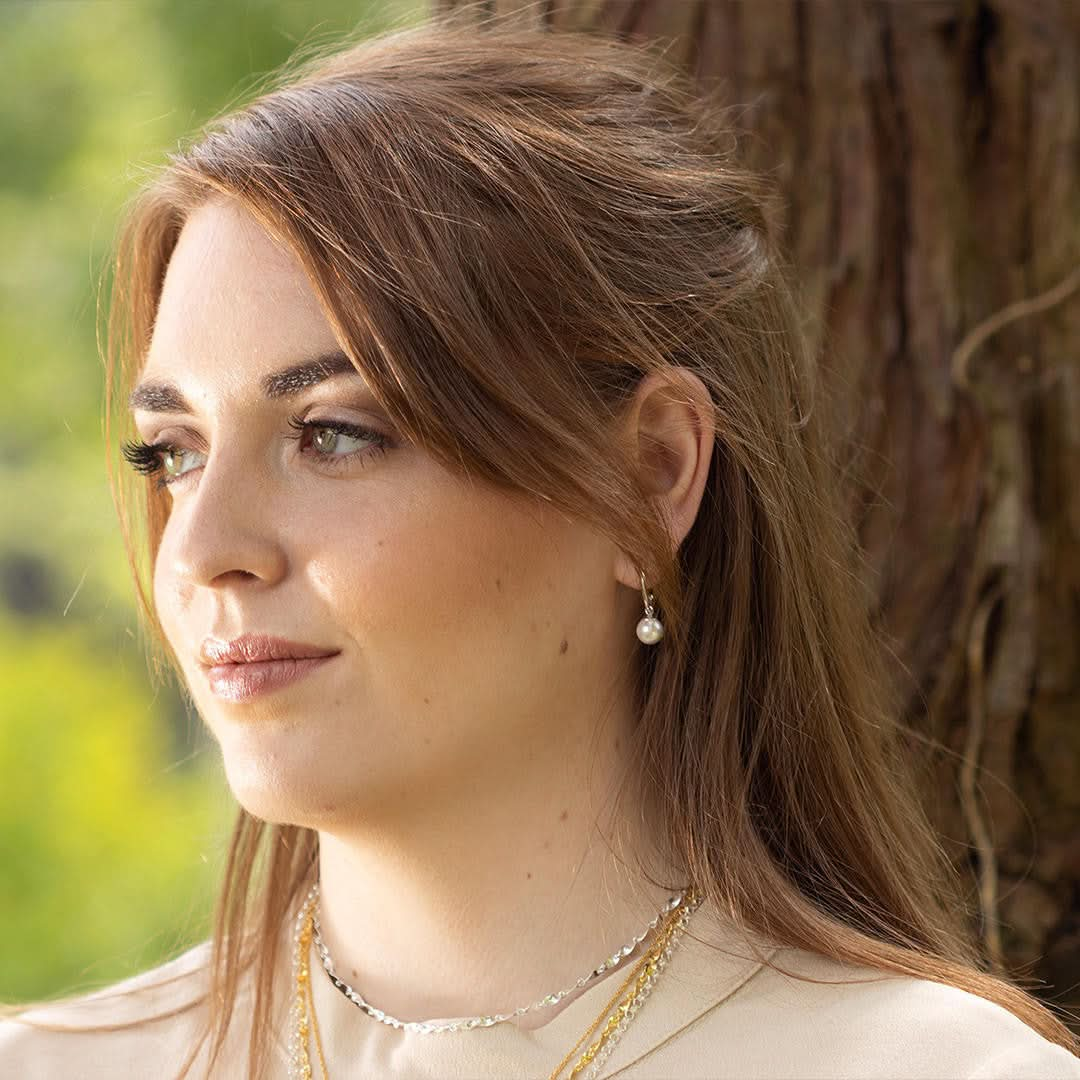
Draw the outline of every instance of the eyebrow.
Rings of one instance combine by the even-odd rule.
[[[260,387],[266,399],[275,400],[294,395],[307,388],[336,376],[347,375],[362,377],[354,364],[344,352],[335,350],[285,368],[265,376],[260,381]],[[174,382],[150,380],[140,383],[129,396],[129,408],[155,412],[195,412]]]

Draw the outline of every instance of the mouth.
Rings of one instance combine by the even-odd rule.
[[[329,663],[339,654],[334,653],[316,657],[288,658],[203,665],[211,690],[217,697],[234,702],[245,702],[282,689],[295,683]]]

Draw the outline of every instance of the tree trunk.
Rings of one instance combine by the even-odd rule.
[[[748,164],[773,175],[785,200],[783,235],[804,283],[806,303],[849,453],[851,506],[874,570],[880,621],[892,642],[909,725],[943,743],[928,804],[957,865],[979,897],[979,931],[988,959],[1000,972],[1049,983],[1033,991],[1074,1011],[1080,1009],[1080,375],[1076,344],[1080,337],[1080,6],[1068,0],[768,3],[721,0],[501,0],[487,9],[559,26],[654,41],[709,89],[719,82],[727,102],[739,104]]]

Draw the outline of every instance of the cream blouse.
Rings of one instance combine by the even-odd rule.
[[[749,940],[713,918],[706,903],[694,916],[651,992],[606,1061],[600,1077],[652,1080],[913,1078],[965,1078],[985,1080],[1080,1080],[1080,1059],[1040,1035],[1007,1010],[961,989],[836,963],[818,955],[753,939],[766,961],[828,983],[807,982],[778,973],[756,956]],[[621,967],[597,981],[538,1028],[524,1029],[507,1022],[467,1031],[428,1034],[404,1032],[372,1019],[334,987],[311,950],[314,1004],[331,1079],[500,1080],[549,1077],[619,988],[628,970]],[[202,1012],[198,1009],[128,1031],[80,1034],[37,1031],[10,1020],[0,1024],[0,1077],[22,1080],[171,1079],[191,1044]],[[66,1005],[31,1014],[59,1022],[121,1019],[181,1003],[205,985],[209,941],[204,941],[167,963]],[[244,1080],[249,998],[244,989],[215,1078]],[[289,1022],[283,1012],[274,1032],[272,1080],[287,1078]],[[202,1052],[189,1076],[197,1080],[206,1072]],[[130,998],[111,999],[106,995],[117,989],[136,990]],[[157,989],[150,984],[170,975],[178,979]],[[314,1046],[310,1047],[314,1077],[320,1077]],[[351,1060],[344,1060],[345,1046],[360,1047]],[[573,1056],[578,1059],[591,1038]]]

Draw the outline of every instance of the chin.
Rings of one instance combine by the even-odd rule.
[[[237,802],[252,816],[271,823],[307,824],[306,817],[315,809],[309,804],[320,788],[322,770],[311,740],[297,740],[294,735],[284,742],[276,737],[272,726],[252,726],[251,721],[238,726],[234,721],[216,719],[212,729],[220,747],[226,780]]]
[[[347,827],[370,817],[376,808],[366,808],[357,796],[366,787],[359,775],[346,781],[343,787],[327,783],[326,762],[315,759],[291,760],[286,756],[256,752],[241,752],[234,746],[224,756],[225,772],[228,784],[236,800],[251,816],[268,823],[330,830]]]

